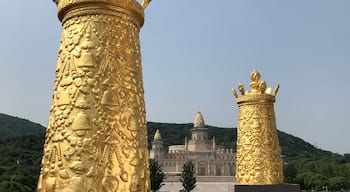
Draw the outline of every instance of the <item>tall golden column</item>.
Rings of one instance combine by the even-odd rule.
[[[279,86],[278,85],[272,94],[272,88],[267,88],[266,81],[260,81],[260,73],[255,70],[251,73],[250,77],[252,81],[250,84],[251,90],[245,91],[243,86],[240,82],[238,86],[241,96],[238,96],[237,92],[233,89],[233,93],[239,106],[237,137],[237,149],[236,172],[236,183],[243,185],[260,185],[283,184],[283,178],[281,154],[276,127],[275,113],[273,104],[275,101],[275,97],[278,91]]]
[[[146,122],[140,51],[139,32],[144,20],[144,10],[150,1],[144,1],[141,6],[136,0],[54,0],[58,7],[58,15],[63,27],[61,42],[56,71],[53,98],[44,147],[44,153],[38,187],[38,192],[124,192],[149,191],[149,177]]]

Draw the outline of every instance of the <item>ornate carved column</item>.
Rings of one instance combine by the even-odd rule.
[[[144,10],[150,1],[144,1],[141,6],[136,0],[54,0],[58,7],[58,15],[63,27],[61,42],[57,64],[52,105],[45,141],[41,172],[38,185],[38,192],[100,192],[149,191],[149,177],[146,122],[140,51],[139,32],[144,20]]]
[[[278,85],[273,94],[271,88],[266,88],[266,81],[259,81],[260,77],[260,73],[255,70],[250,75],[252,81],[250,84],[251,90],[245,92],[243,85],[239,83],[239,90],[242,95],[238,96],[237,92],[233,89],[233,93],[239,106],[237,142],[236,178],[236,184],[251,185],[279,184],[283,183],[283,178],[281,154],[277,133],[275,116],[273,103],[275,102],[275,97],[278,91],[279,86]]]

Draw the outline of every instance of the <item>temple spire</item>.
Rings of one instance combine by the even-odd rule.
[[[205,126],[204,118],[203,117],[200,111],[198,111],[194,120],[194,128],[204,128]]]
[[[159,129],[157,129],[155,134],[154,137],[154,141],[161,141],[162,139]]]

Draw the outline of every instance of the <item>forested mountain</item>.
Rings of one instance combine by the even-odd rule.
[[[34,191],[38,178],[40,170],[40,166],[42,155],[44,139],[44,133],[33,135],[29,135],[7,138],[9,139],[0,140],[0,192],[30,192]]]
[[[292,159],[296,156],[302,155],[311,156],[339,156],[341,155],[319,149],[307,142],[299,138],[278,130],[278,135],[282,152],[286,159],[288,160]],[[156,129],[159,129],[162,136],[165,147],[176,144],[184,144],[184,138],[186,137],[190,138],[190,129],[193,128],[193,124],[178,124],[160,123],[148,122],[148,138],[150,143],[153,138]],[[206,126],[208,129],[209,138],[215,136],[217,144],[222,145],[226,148],[231,148],[235,150],[236,148],[237,132],[237,128],[222,128],[211,126]]]
[[[40,169],[40,165],[44,140],[44,127],[38,124],[22,119],[2,114],[0,114],[0,192],[30,192],[35,190],[36,185]],[[350,157],[347,155],[343,156],[332,152],[321,150],[306,142],[301,139],[280,131],[278,133],[281,147],[285,162],[284,169],[286,182],[298,183],[305,189],[320,188],[326,186],[330,189],[337,189],[346,188],[350,189]],[[160,130],[164,143],[165,147],[175,144],[183,144],[185,136],[190,138],[190,130],[194,124],[177,124],[148,122],[149,148],[156,129]],[[207,126],[209,129],[209,137],[215,136],[217,144],[225,146],[227,148],[236,148],[236,128],[220,128],[211,126]]]
[[[31,121],[16,117],[0,113],[0,140],[3,139],[11,137],[16,137],[24,135],[29,135],[43,133],[45,132],[45,127],[39,124],[31,122]]]

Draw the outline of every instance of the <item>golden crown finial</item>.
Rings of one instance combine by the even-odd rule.
[[[250,75],[251,80],[254,82],[258,82],[260,80],[261,76],[261,75],[257,70],[253,70]]]
[[[242,83],[239,83],[238,85],[238,89],[242,96],[247,95],[266,94],[276,96],[277,93],[279,88],[279,84],[275,89],[273,95],[271,87],[267,87],[267,85],[265,81],[264,80],[260,81],[261,75],[259,71],[255,70],[253,70],[250,75],[250,78],[252,82],[249,84],[252,89],[247,91],[246,92]],[[232,91],[233,95],[237,98],[239,97],[236,91],[237,90],[232,89]]]
[[[146,9],[149,4],[151,1],[152,0],[143,0],[141,4],[142,8],[145,9]]]
[[[253,93],[258,92],[259,85],[259,81],[261,77],[260,73],[256,70],[254,70],[250,75],[250,79],[253,81],[250,83],[250,87],[252,88],[251,92]]]

